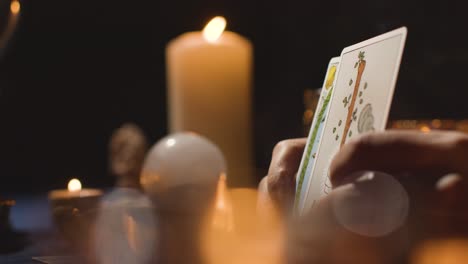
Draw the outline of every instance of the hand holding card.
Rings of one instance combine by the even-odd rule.
[[[305,186],[300,186],[302,179],[303,164],[301,165],[298,179],[296,209],[300,213],[312,207],[316,201],[328,193],[330,189],[328,173],[329,166],[333,157],[346,142],[355,136],[366,132],[385,129],[402,55],[407,33],[406,28],[401,28],[365,41],[346,48],[342,51],[334,85],[334,90],[330,100],[329,111],[323,127],[323,135],[318,143],[316,155],[312,162],[307,146],[304,153],[303,163],[312,164],[303,177],[308,180]],[[308,140],[314,140],[311,133]]]

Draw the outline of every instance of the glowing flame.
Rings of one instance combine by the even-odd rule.
[[[215,17],[207,24],[203,30],[203,37],[209,42],[214,42],[218,40],[223,33],[226,27],[226,21],[224,17],[218,16],[216,17]]]
[[[19,13],[20,9],[20,5],[19,1],[15,0],[13,1],[12,1],[10,5],[10,9],[13,14],[15,14]]]
[[[77,179],[71,179],[68,184],[68,191],[73,192],[80,191],[82,188],[81,182]]]

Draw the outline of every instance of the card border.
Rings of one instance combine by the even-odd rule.
[[[327,81],[328,74],[330,69],[333,64],[337,64],[337,68],[335,74],[335,78],[333,81],[333,86],[332,84],[333,90],[334,88],[336,79],[338,77],[339,67],[341,59],[341,56],[331,57],[327,66],[326,71],[324,78],[323,84],[322,85],[322,89],[324,88]],[[305,155],[309,145],[310,144],[309,139],[311,135],[313,127],[315,124],[313,121],[311,124],[309,133],[307,137],[307,141],[298,170],[297,175],[296,173],[296,192],[301,190],[297,190],[297,184],[298,178],[301,172],[302,168],[304,164],[306,155]],[[304,193],[302,193],[304,199],[299,198],[299,201],[297,201],[297,208],[299,212],[302,212],[305,201],[302,201],[307,198],[309,190],[309,188],[307,188]],[[315,109],[313,120],[315,120],[315,116],[317,113],[317,109]],[[326,115],[327,117],[330,110],[329,106],[327,113],[326,111]],[[311,181],[307,181],[307,185],[309,186]],[[318,147],[320,146],[321,142],[321,140],[318,144]],[[332,93],[330,101],[333,97]],[[293,202],[296,203],[296,200]],[[334,90],[332,92],[334,93]],[[305,184],[305,182],[302,183]],[[317,149],[318,152],[318,148]]]

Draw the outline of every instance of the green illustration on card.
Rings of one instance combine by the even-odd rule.
[[[321,122],[316,122],[311,135],[306,152],[306,156],[305,156],[303,165],[300,171],[297,187],[295,199],[295,206],[297,209],[299,199],[301,194],[301,191],[306,172],[310,161],[311,152],[314,145],[315,140],[317,136],[320,125]],[[331,88],[318,114],[318,120],[321,120],[325,118],[326,110],[329,103],[331,99],[332,91],[333,93],[333,88]],[[315,154],[314,157],[315,159]]]
[[[314,146],[314,143],[318,135],[319,129],[321,125],[322,125],[326,118],[326,111],[330,102],[333,91],[333,84],[335,77],[337,67],[338,66],[334,65],[328,70],[324,88],[328,93],[321,107],[316,114],[314,118],[316,121],[312,130],[309,140],[302,166],[300,169],[298,180],[296,193],[295,200],[295,209],[297,209],[298,203],[301,195],[302,187],[307,169],[312,156],[314,160],[316,157],[316,153],[311,153]]]

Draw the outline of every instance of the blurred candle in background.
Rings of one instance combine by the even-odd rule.
[[[21,8],[20,2],[17,0],[12,0],[10,4],[10,12],[7,24],[2,34],[0,34],[0,55],[2,55],[3,51],[3,50],[8,42],[8,41],[12,36],[17,26],[19,20]],[[3,26],[1,22],[0,20],[0,26],[2,26]],[[0,27],[0,31],[2,28]]]
[[[206,26],[202,32],[190,32],[183,34],[170,42],[166,49],[169,127],[171,133],[185,131],[193,131],[205,136],[218,145],[221,149],[226,158],[228,167],[227,179],[230,186],[245,186],[251,184],[253,175],[251,111],[252,55],[252,46],[249,40],[233,32],[225,31],[226,21],[223,17],[215,17]]]

